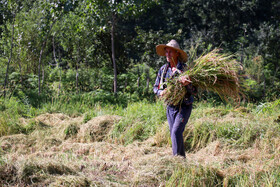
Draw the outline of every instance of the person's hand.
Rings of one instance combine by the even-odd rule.
[[[182,84],[184,86],[186,86],[191,83],[190,77],[186,75],[182,76],[181,77],[180,75],[179,80]]]
[[[160,97],[162,97],[166,92],[166,90],[162,90],[164,91],[160,92]]]
[[[182,71],[174,67],[172,69],[172,76],[176,74],[181,74],[182,72]]]

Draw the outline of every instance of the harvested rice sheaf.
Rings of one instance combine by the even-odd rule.
[[[165,102],[167,104],[177,105],[183,102],[185,96],[188,90],[180,83],[180,77],[185,76],[189,76],[193,86],[195,86],[201,90],[212,91],[216,93],[223,99],[228,101],[228,97],[238,101],[239,101],[242,94],[240,83],[240,76],[237,72],[242,69],[241,65],[236,61],[232,55],[223,54],[219,53],[219,49],[215,49],[207,54],[201,56],[192,62],[189,69],[185,71],[177,77],[171,79],[167,82],[167,86],[166,91],[162,98]]]

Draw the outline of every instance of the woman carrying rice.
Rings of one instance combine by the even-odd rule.
[[[169,125],[170,133],[172,144],[173,155],[177,155],[185,157],[185,153],[183,135],[184,130],[192,111],[193,95],[197,90],[191,85],[191,81],[189,80],[188,76],[181,76],[179,80],[183,87],[185,86],[187,89],[187,93],[184,97],[184,101],[175,106],[171,104],[167,105],[167,109],[166,114]],[[165,93],[166,91],[164,87],[164,83],[169,79],[171,79],[184,71],[185,65],[186,64],[182,64],[187,61],[188,55],[184,51],[180,49],[179,44],[175,40],[171,40],[168,44],[161,44],[156,46],[156,51],[159,56],[166,56],[167,63],[161,67],[158,73],[153,89],[154,93],[161,98]]]

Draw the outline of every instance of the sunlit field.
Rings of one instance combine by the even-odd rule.
[[[279,167],[280,133],[279,101],[258,105],[248,104],[244,106],[217,105],[203,101],[195,104],[191,117],[184,133],[186,153],[186,159],[172,156],[168,126],[165,116],[165,107],[163,103],[158,101],[153,103],[142,101],[129,103],[125,106],[96,104],[91,106],[84,104],[79,114],[74,101],[69,101],[68,105],[57,102],[46,104],[39,109],[32,108],[26,108],[15,100],[10,100],[1,103],[0,124],[1,135],[0,142],[0,176],[1,184],[6,185],[40,186],[44,185],[57,186],[193,186],[276,186],[280,185]]]

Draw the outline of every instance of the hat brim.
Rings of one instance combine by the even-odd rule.
[[[156,46],[156,51],[159,56],[165,56],[165,48],[168,47],[173,49],[179,52],[180,56],[179,54],[179,57],[182,62],[186,62],[188,60],[188,56],[186,52],[180,49],[173,47],[163,44],[160,44]]]

